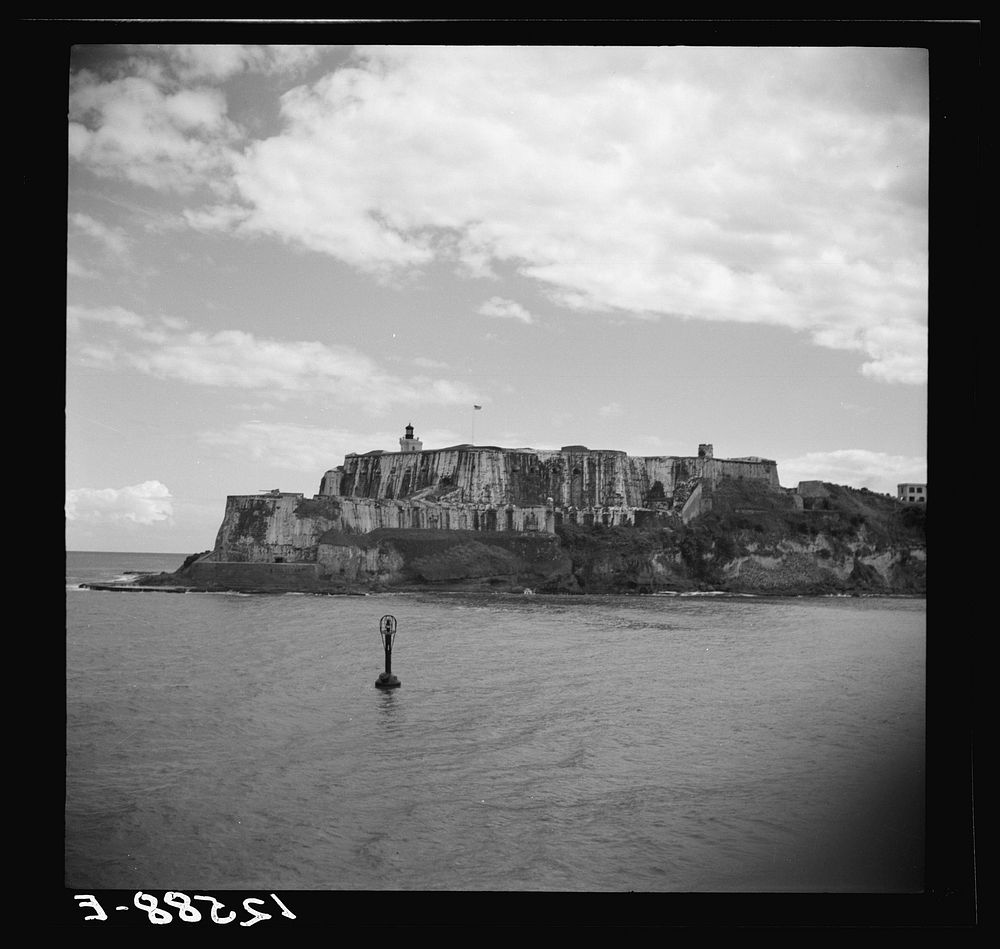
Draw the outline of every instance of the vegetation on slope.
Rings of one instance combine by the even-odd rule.
[[[738,592],[801,593],[846,592],[925,592],[924,560],[909,553],[926,547],[926,509],[902,505],[887,496],[841,486],[825,484],[825,497],[809,498],[800,510],[793,495],[753,481],[723,481],[711,494],[712,509],[687,524],[655,528],[562,526],[557,532],[563,545],[572,558],[574,576],[582,590],[590,592],[714,589]],[[898,561],[888,582],[866,560],[888,555]],[[733,565],[753,557],[746,570],[734,575]],[[760,566],[761,560],[772,560],[775,564],[766,569]]]
[[[389,544],[402,555],[405,565],[400,582],[405,585],[452,585],[457,584],[509,588],[544,585],[552,579],[569,576],[570,562],[552,535],[503,531],[473,531],[380,529],[354,539],[365,546]]]

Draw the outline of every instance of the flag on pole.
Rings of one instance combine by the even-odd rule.
[[[479,405],[473,405],[474,410],[481,410],[483,406]]]

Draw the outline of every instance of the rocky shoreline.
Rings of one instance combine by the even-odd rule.
[[[922,596],[926,594],[926,508],[900,504],[887,496],[826,484],[823,497],[805,510],[791,510],[775,492],[749,482],[734,482],[716,491],[713,509],[690,523],[644,528],[570,525],[549,533],[408,529],[379,529],[363,534],[324,535],[325,558],[250,562],[225,560],[217,550],[191,555],[175,573],[136,576],[130,583],[87,585],[92,589],[138,592],[150,590],[177,592],[304,593],[343,595],[397,592],[579,594],[810,596]]]
[[[504,590],[461,587],[447,589],[420,587],[362,592],[326,591],[295,591],[255,588],[221,590],[187,586],[83,583],[79,588],[103,592],[206,594],[210,593],[269,596],[294,595],[344,597],[364,597],[381,593],[404,594],[439,594],[443,595],[485,593],[500,596],[550,597],[555,596],[626,596],[664,598],[729,598],[772,599],[810,597],[825,598],[875,598],[926,599],[926,593],[888,593],[884,592],[866,593],[859,592],[843,593],[801,593],[783,592],[749,593],[717,590],[636,592],[630,591],[591,593],[578,592],[574,593],[526,590]]]

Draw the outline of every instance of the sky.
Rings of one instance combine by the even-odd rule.
[[[541,46],[242,46],[74,46],[68,80],[68,154],[66,372],[66,548],[189,553],[212,548],[229,496],[278,489],[315,495],[322,476],[348,453],[395,449],[407,423],[428,450],[463,443],[552,450],[571,443],[644,455],[694,455],[704,442],[721,458],[757,456],[776,460],[782,486],[815,479],[894,494],[898,483],[927,481],[929,69],[926,49],[869,47]]]

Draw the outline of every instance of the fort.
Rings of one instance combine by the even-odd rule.
[[[409,424],[399,442],[399,450],[347,454],[342,465],[325,472],[314,497],[274,490],[264,494],[229,496],[211,560],[230,562],[322,563],[331,546],[343,546],[343,535],[363,535],[382,529],[528,533],[553,535],[563,524],[618,526],[690,521],[710,508],[713,489],[727,479],[759,482],[780,492],[776,461],[755,457],[715,459],[712,444],[700,444],[696,455],[637,457],[618,450],[593,450],[581,445],[568,445],[556,450],[464,445],[425,450]]]
[[[703,444],[690,456],[631,456],[624,452],[569,444],[557,450],[470,445],[425,450],[409,424],[396,451],[349,452],[341,465],[325,472],[314,496],[277,490],[229,497],[213,550],[191,555],[174,573],[140,577],[131,588],[351,595],[429,590],[504,593],[680,593],[705,590],[755,595],[924,594],[926,587],[926,503],[902,503],[894,497],[818,481],[800,482],[797,488],[781,488],[775,461],[757,457],[716,458],[711,444]]]

